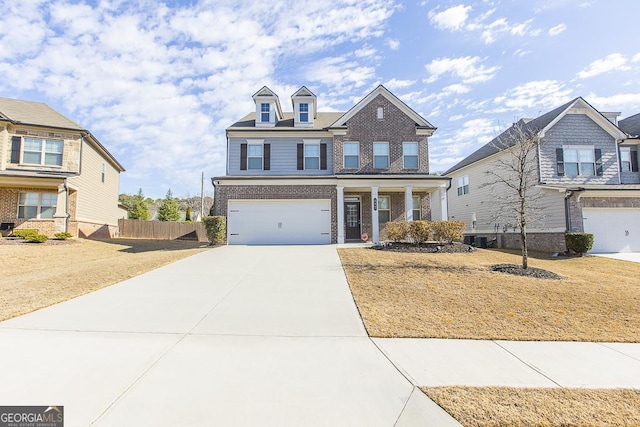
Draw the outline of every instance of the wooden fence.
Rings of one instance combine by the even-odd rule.
[[[203,242],[208,242],[204,225],[200,222],[184,223],[179,222],[134,220],[122,219],[118,220],[120,238],[136,238],[166,240],[191,240]]]

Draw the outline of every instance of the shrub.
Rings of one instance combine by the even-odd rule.
[[[208,239],[213,244],[218,244],[222,243],[225,239],[226,235],[226,217],[222,216],[207,216],[209,217],[204,217],[202,221],[205,227]]]
[[[37,233],[36,234],[32,234],[25,237],[25,241],[33,243],[41,243],[45,242],[48,238],[46,235]]]
[[[463,241],[463,235],[466,224],[461,221],[436,221],[432,223],[434,239],[438,241],[445,241],[451,243],[454,241]]]
[[[17,237],[26,239],[28,236],[35,235],[39,234],[38,230],[34,229],[23,229],[15,230],[15,228],[11,234],[12,237]]]
[[[594,238],[593,234],[577,232],[571,233],[565,233],[565,237],[567,249],[576,253],[583,254],[587,252],[592,249]]]
[[[59,233],[55,233],[54,236],[57,239],[62,240],[66,240],[72,237],[71,233],[65,232],[57,232]]]
[[[415,243],[423,243],[429,240],[432,232],[432,223],[422,220],[417,220],[409,223],[409,236],[413,239]]]
[[[388,238],[395,242],[399,242],[406,239],[408,235],[409,231],[409,225],[407,221],[391,221],[386,223],[384,230]]]

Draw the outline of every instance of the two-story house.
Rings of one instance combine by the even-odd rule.
[[[378,242],[386,221],[401,219],[447,219],[447,188],[451,180],[429,174],[428,138],[436,130],[431,124],[385,88],[379,86],[346,112],[318,112],[316,95],[303,86],[291,96],[292,112],[283,112],[278,96],[266,86],[254,94],[255,110],[227,128],[227,176],[212,178],[215,189],[214,214],[227,216],[227,240],[229,244],[324,244],[366,240]]]
[[[0,98],[0,226],[6,235],[10,229],[35,229],[49,236],[60,231],[67,231],[74,236],[110,237],[117,231],[117,220],[127,214],[118,206],[119,174],[125,169],[91,133],[43,103],[4,98]]]
[[[545,251],[565,251],[564,232],[568,231],[593,233],[595,238],[593,252],[640,251],[640,174],[638,170],[638,139],[630,137],[624,130],[626,121],[630,132],[632,124],[637,124],[637,119],[630,118],[617,124],[618,113],[602,113],[579,97],[533,120],[522,119],[514,125],[536,136],[538,142],[534,168],[538,182],[530,196],[542,210],[543,215],[536,216],[528,227],[529,248]],[[519,247],[519,233],[514,216],[496,201],[496,193],[510,191],[499,184],[494,184],[488,171],[495,170],[497,162],[508,159],[509,151],[517,142],[513,137],[512,127],[461,161],[445,173],[453,179],[449,195],[449,213],[451,218],[467,222],[466,235],[495,238],[505,247]]]

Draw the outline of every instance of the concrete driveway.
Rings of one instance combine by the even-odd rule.
[[[377,349],[366,334],[354,304],[334,246],[284,247],[253,247],[229,246],[213,249],[99,291],[36,312],[0,323],[0,351],[3,371],[0,401],[4,405],[64,405],[66,426],[201,425],[345,426],[444,425],[453,421],[421,393]]]
[[[598,256],[627,261],[640,263],[640,252],[630,252],[628,253],[591,253],[590,255]]]

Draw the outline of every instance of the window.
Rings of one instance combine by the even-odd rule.
[[[389,169],[389,146],[387,142],[373,142],[374,168],[379,169]]]
[[[310,169],[320,169],[320,144],[304,144],[304,164],[305,170]]]
[[[18,214],[18,218],[29,219],[42,219],[53,218],[56,209],[57,197],[57,193],[19,193]]]
[[[378,107],[377,110],[377,118],[378,120],[382,120],[384,117],[384,111],[383,107]]]
[[[48,140],[37,138],[26,138],[25,136],[23,144],[22,163],[28,164],[62,166],[63,141],[59,140]]]
[[[269,122],[270,120],[270,104],[268,103],[261,103],[261,122]]]
[[[390,221],[390,196],[379,196],[378,199],[378,212],[379,224],[383,224]]]
[[[564,160],[564,171],[567,176],[593,176],[596,172],[594,151],[593,147],[583,147],[577,148],[563,148]]]
[[[102,165],[101,178],[101,182],[103,183],[105,182],[106,172],[106,165],[104,162]]]
[[[421,220],[421,203],[420,196],[414,196],[412,197],[413,203],[413,220],[418,221],[416,220]]]
[[[407,169],[418,169],[418,142],[403,142],[403,167]]]
[[[299,121],[305,123],[309,121],[309,107],[308,103],[300,103],[299,106]]]
[[[631,159],[631,152],[630,147],[620,147],[620,153],[621,171],[630,171],[632,170]]]
[[[346,142],[343,144],[344,158],[344,168],[351,169],[357,169],[359,166],[359,142]]]
[[[263,145],[259,144],[248,144],[247,153],[248,169],[261,170],[263,169]]]
[[[468,176],[464,176],[457,179],[457,192],[458,196],[464,195],[469,193],[469,181]]]

